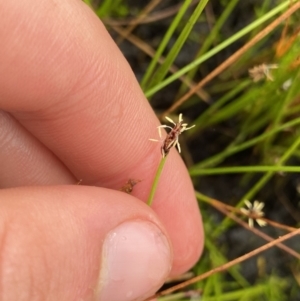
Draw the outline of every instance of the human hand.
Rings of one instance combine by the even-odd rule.
[[[202,224],[190,179],[180,157],[175,150],[170,152],[159,185],[152,208],[145,204],[161,156],[159,146],[148,139],[157,135],[158,121],[142,92],[128,64],[99,20],[82,1],[29,0],[25,1],[1,1],[0,54],[0,124],[0,181],[1,189],[0,218],[0,273],[1,277],[0,300],[97,300],[108,301],[141,300],[154,293],[169,275],[177,275],[189,269],[196,261],[201,253],[203,242]],[[142,180],[135,187],[131,196],[117,190],[130,178]],[[75,185],[78,178],[83,180],[83,186]]]

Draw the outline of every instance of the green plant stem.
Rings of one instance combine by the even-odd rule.
[[[243,206],[244,200],[251,200],[259,190],[261,190],[264,185],[269,181],[274,174],[274,171],[268,171],[248,192],[244,195],[236,206],[236,208],[240,208]],[[278,161],[276,165],[280,167],[290,158],[300,145],[300,137],[294,141],[294,142],[286,151]],[[231,221],[230,218],[226,217],[222,222],[219,227],[217,227],[212,235],[216,235],[217,236],[231,225]]]
[[[249,87],[252,82],[249,80],[245,80],[233,88],[216,102],[213,104],[193,122],[196,126],[196,127],[190,130],[188,134],[188,136],[193,136],[194,134],[207,127],[207,125],[215,114],[218,114],[218,110],[222,111],[222,107],[231,100],[248,87]]]
[[[250,199],[254,197],[254,196],[266,183],[274,174],[274,171],[268,171],[249,191],[249,192],[245,194],[243,198],[240,200],[239,207],[241,207],[245,199]],[[278,161],[276,165],[281,168],[283,163],[284,164],[293,154],[300,144],[300,137],[294,141],[294,142],[286,151]]]
[[[152,186],[147,202],[148,205],[151,206],[153,201],[154,197],[157,187],[159,181],[164,165],[166,161],[167,156],[166,156],[162,158],[160,162],[156,173],[154,179]]]
[[[275,133],[286,129],[295,126],[295,125],[300,123],[300,118],[296,118],[296,119],[286,123],[281,126],[274,128],[258,136],[243,143],[239,145],[236,145],[230,148],[226,149],[222,152],[207,159],[195,165],[188,170],[192,173],[197,170],[197,169],[210,167],[217,164],[221,162],[226,158],[235,153],[239,152],[252,146],[258,143],[263,140],[267,137],[274,134]]]
[[[178,55],[186,40],[188,39],[189,35],[204,9],[208,1],[209,0],[200,0],[194,11],[182,30],[178,38],[167,55],[164,62],[157,70],[152,77],[149,86],[151,87],[156,85],[160,83],[165,77],[168,73],[170,67]]]
[[[284,172],[299,173],[300,171],[300,167],[296,166],[270,166],[266,165],[268,166],[236,166],[215,168],[205,169],[200,169],[189,172],[191,176],[213,175],[223,174],[238,173],[245,173],[266,172],[270,172],[268,171],[277,172]]]
[[[189,7],[192,1],[188,0],[183,2],[182,6],[168,29],[168,30],[160,44],[148,68],[147,69],[145,74],[141,82],[141,85],[142,89],[145,89],[148,82],[155,69],[156,66],[162,54],[170,40],[178,25],[186,11]]]
[[[146,97],[150,97],[160,90],[188,72],[219,52],[223,49],[230,45],[253,30],[257,27],[261,25],[269,19],[273,17],[279,13],[291,4],[291,0],[287,0],[282,3],[266,14],[259,19],[253,22],[223,42],[201,56],[172,75],[161,81],[154,86],[147,90],[145,92]]]
[[[202,55],[209,50],[212,44],[218,40],[219,31],[220,32],[222,27],[239,0],[230,0],[226,5],[222,14],[217,20],[214,26],[207,37],[205,39],[203,44],[200,49],[196,55],[196,59]],[[195,69],[190,70],[188,74],[187,75],[188,79],[192,80],[197,72],[198,68],[193,68]],[[187,89],[185,88],[187,87],[182,85],[180,89],[180,94],[182,95]]]
[[[269,130],[272,127],[277,127],[281,125],[285,112],[288,111],[288,108],[293,101],[298,92],[299,88],[298,81],[300,76],[300,72],[299,69],[295,77],[291,86],[288,91],[287,95],[279,106],[278,110],[275,116],[274,123],[269,126]],[[264,144],[264,151],[265,157],[267,157],[273,141],[275,139],[276,135],[274,135],[267,138]]]

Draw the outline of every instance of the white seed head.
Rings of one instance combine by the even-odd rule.
[[[165,157],[169,152],[172,147],[177,147],[177,148],[180,154],[181,152],[181,148],[178,139],[180,134],[183,132],[195,127],[195,125],[191,125],[189,128],[187,123],[182,123],[183,121],[182,115],[180,112],[178,119],[179,120],[176,124],[170,117],[165,116],[166,120],[173,124],[174,126],[175,127],[171,127],[167,125],[161,125],[157,127],[158,129],[159,135],[162,139],[162,135],[161,128],[166,128],[170,129],[161,147],[162,158],[163,157]],[[155,139],[149,139],[152,141],[158,141]]]
[[[244,202],[248,209],[242,208],[240,209],[242,213],[243,213],[246,215],[256,215],[260,217],[264,216],[264,212],[262,210],[264,206],[264,203],[259,201],[255,200],[253,204],[248,200],[244,200]],[[253,228],[254,222],[253,222],[255,219],[259,226],[265,226],[267,223],[263,220],[262,219],[249,217],[248,219],[248,223],[249,227]]]

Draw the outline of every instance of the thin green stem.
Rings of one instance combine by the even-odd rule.
[[[146,97],[150,97],[160,90],[188,72],[219,52],[223,49],[230,45],[253,30],[257,27],[261,25],[269,19],[273,17],[284,9],[291,4],[291,0],[289,0],[282,3],[266,14],[259,19],[253,22],[215,47],[201,56],[172,75],[161,81],[151,88],[145,92]]]
[[[191,172],[198,170],[196,169],[210,167],[219,163],[225,159],[226,158],[235,153],[239,152],[252,146],[258,143],[263,140],[267,137],[274,134],[275,133],[286,129],[295,126],[295,125],[300,123],[300,118],[296,118],[296,119],[286,123],[281,126],[274,128],[258,136],[243,143],[239,145],[236,145],[230,148],[226,149],[222,152],[207,159],[195,165],[188,170]]]
[[[190,174],[191,176],[212,175],[222,174],[239,173],[245,173],[266,172],[284,172],[299,173],[300,171],[300,167],[296,166],[237,166],[231,167],[233,166],[229,167],[225,167],[215,168],[205,169],[193,170]]]
[[[194,11],[187,22],[186,23],[180,34],[178,38],[167,55],[164,62],[157,70],[153,75],[149,84],[150,87],[154,86],[160,83],[165,77],[168,73],[170,67],[178,55],[179,53],[189,36],[189,35],[204,9],[208,1],[209,0],[200,0]]]
[[[218,36],[221,31],[221,29],[227,19],[239,0],[231,0],[225,5],[224,10],[221,15],[217,20],[214,26],[207,37],[205,39],[203,44],[200,49],[196,55],[196,59],[202,55],[209,50],[212,44],[218,40]],[[198,68],[193,68],[195,69],[190,70],[187,76],[190,80],[192,80],[197,72]],[[182,85],[180,89],[180,94],[182,95],[186,90],[186,86]]]
[[[242,206],[243,202],[243,200],[253,198],[254,196],[266,183],[274,174],[274,171],[268,171],[248,192],[244,196],[239,202],[239,206]],[[286,151],[278,161],[276,165],[280,167],[291,157],[300,144],[300,136],[299,138],[294,141],[294,142]]]
[[[157,187],[159,181],[164,165],[166,161],[167,156],[166,156],[162,158],[160,162],[155,176],[154,179],[150,193],[149,197],[147,201],[147,204],[151,207],[154,197]]]
[[[268,171],[248,192],[244,195],[236,206],[238,208],[242,207],[244,202],[244,200],[248,200],[253,198],[257,192],[261,190],[264,185],[269,181],[274,174],[274,171]],[[294,142],[286,151],[278,161],[276,165],[280,167],[290,158],[300,145],[300,136],[299,138],[294,141]],[[214,235],[218,236],[222,231],[226,229],[231,225],[231,221],[227,216],[220,225],[220,226],[216,228],[213,234]]]
[[[276,113],[273,124],[272,123],[270,127],[269,125],[269,129],[272,127],[276,127],[280,126],[284,117],[284,115],[290,105],[294,100],[295,95],[297,95],[299,88],[297,77],[299,79],[300,71],[298,70],[292,85],[288,91],[287,95],[278,107],[279,107],[277,112]],[[264,151],[265,157],[267,157],[269,152],[269,150],[272,146],[272,143],[276,136],[277,135],[273,135],[267,138],[264,144]]]
[[[162,54],[170,40],[178,25],[186,11],[189,7],[192,1],[188,0],[188,1],[183,2],[182,6],[168,29],[168,30],[160,44],[148,68],[147,69],[145,74],[141,82],[141,86],[144,90],[145,89],[148,82],[155,69],[156,66]]]

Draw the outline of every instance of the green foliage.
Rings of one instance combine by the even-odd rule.
[[[160,83],[165,77],[166,73],[167,74],[170,67],[173,62],[178,55],[182,47],[186,41],[194,25],[198,19],[208,1],[209,0],[201,0],[191,15],[188,21],[182,30],[178,38],[166,57],[166,59],[164,62],[158,69],[154,74],[149,86],[151,87],[156,85]]]
[[[282,198],[290,198],[290,192],[285,188],[291,176],[299,173],[300,145],[300,95],[299,84],[300,80],[299,57],[300,42],[297,38],[299,11],[289,18],[287,25],[283,23],[272,32],[249,49],[218,76],[211,80],[204,88],[210,102],[206,104],[195,94],[179,108],[177,114],[184,110],[197,126],[186,133],[188,140],[194,142],[191,151],[194,161],[189,166],[189,171],[197,188],[205,189],[202,183],[218,183],[223,181],[228,187],[229,200],[218,194],[218,188],[210,187],[196,195],[201,204],[206,236],[204,255],[193,270],[198,275],[208,271],[229,261],[230,246],[223,236],[233,227],[239,227],[227,217],[218,222],[207,203],[208,198],[205,194],[212,192],[212,196],[240,208],[245,199],[253,200],[257,198],[279,208],[283,208],[275,191],[282,187],[280,191]],[[147,97],[151,98],[151,103],[156,104],[155,99],[167,98],[171,90],[178,98],[190,89],[185,82],[197,83],[238,49],[244,45],[289,8],[296,1],[264,0],[247,5],[253,9],[246,12],[242,11],[248,1],[228,0],[217,1],[210,6],[213,1],[201,0],[194,5],[192,0],[184,0],[177,12],[169,21],[169,27],[156,38],[145,42],[151,47],[157,49],[151,61],[141,64],[148,67],[138,72],[142,75],[141,85]],[[291,273],[282,277],[276,269],[264,275],[257,274],[257,279],[253,281],[245,278],[241,271],[241,266],[235,266],[223,273],[217,273],[193,286],[194,290],[201,290],[201,300],[209,301],[218,300],[237,300],[241,301],[264,300],[293,300],[289,297],[297,298],[297,282]],[[111,1],[104,0],[96,10],[97,15],[103,18],[124,17],[129,18],[138,17],[141,8],[132,8],[126,0]],[[248,70],[263,63],[265,67],[260,81],[255,81],[249,77]],[[180,293],[161,298],[160,300],[191,300],[185,294]],[[191,45],[195,51],[187,56],[189,60],[182,65],[180,58]],[[239,12],[248,17],[231,30],[231,27]],[[210,23],[208,17],[211,8],[220,8],[214,13],[215,20]],[[151,203],[159,177],[156,177],[149,200]],[[231,174],[239,174],[235,181],[235,187],[231,186]],[[170,74],[170,69],[175,66],[180,66],[175,73]],[[204,22],[206,27],[211,26],[205,33],[201,33]],[[169,105],[161,101],[160,108],[167,109]],[[164,159],[158,170],[158,175],[164,165]],[[233,192],[235,188],[241,191],[238,195]],[[84,0],[88,5],[92,6],[91,0]],[[267,69],[274,64],[279,68]],[[296,227],[298,223],[291,221],[292,226]],[[290,259],[290,267],[296,260]],[[184,75],[186,82],[179,81]],[[274,181],[279,184],[274,186]],[[206,141],[203,137],[209,137]]]

